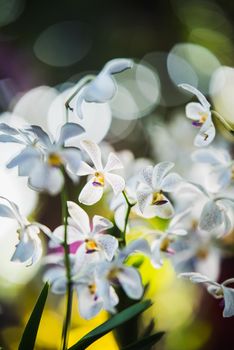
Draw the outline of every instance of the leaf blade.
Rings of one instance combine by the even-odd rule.
[[[161,340],[161,339],[165,333],[166,332],[158,332],[154,334],[143,338],[138,341],[131,344],[121,349],[124,350],[145,350],[149,348],[149,346],[152,346]]]
[[[49,284],[47,283],[46,282],[39,296],[32,312],[25,328],[19,345],[18,350],[33,350],[35,345],[36,338],[40,322],[44,308],[48,293],[49,288]]]
[[[83,350],[91,344],[103,336],[111,331],[115,328],[121,325],[129,320],[134,317],[143,312],[151,306],[152,304],[150,300],[145,300],[147,301],[139,302],[131,306],[126,309],[115,315],[110,319],[94,329],[83,337],[75,344],[71,347],[70,346],[69,350]]]

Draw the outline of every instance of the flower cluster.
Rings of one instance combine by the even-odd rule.
[[[170,259],[181,276],[191,279],[194,283],[205,283],[208,287],[208,292],[217,298],[224,298],[224,317],[234,316],[234,290],[226,286],[234,280],[228,280],[220,284],[212,279],[218,280],[220,259],[222,254],[223,239],[234,231],[234,216],[233,181],[234,163],[228,149],[204,148],[214,140],[215,132],[210,103],[198,90],[186,84],[179,86],[192,93],[198,98],[199,102],[191,102],[186,107],[186,115],[199,130],[193,145],[201,148],[192,153],[191,158],[195,164],[204,166],[205,172],[204,181],[194,178],[190,179],[180,175],[172,170],[177,165],[166,159],[155,164],[151,159],[135,159],[130,151],[115,152],[111,148],[107,156],[102,151],[102,145],[81,136],[86,130],[78,123],[68,122],[61,126],[57,137],[50,135],[37,125],[28,125],[20,128],[0,123],[0,142],[17,143],[23,148],[6,163],[8,168],[18,167],[18,176],[27,177],[29,187],[39,192],[46,192],[51,195],[61,194],[63,201],[63,223],[52,231],[46,226],[36,222],[30,222],[22,216],[16,204],[1,196],[0,216],[18,222],[18,241],[12,259],[28,265],[36,263],[43,255],[40,233],[45,234],[48,240],[49,255],[43,257],[46,267],[44,280],[50,282],[52,292],[63,295],[70,289],[77,291],[80,314],[87,319],[94,317],[102,309],[116,313],[121,288],[130,299],[141,299],[144,293],[144,287],[139,270],[129,263],[129,257],[137,252],[149,260],[156,269],[160,269],[166,259]],[[118,90],[113,75],[132,68],[133,62],[127,59],[116,59],[107,63],[99,74],[78,92],[74,113],[83,118],[82,103],[109,103]],[[99,202],[108,207],[106,218],[96,214],[91,219],[82,206],[92,206]],[[73,182],[74,188],[80,189],[75,201],[71,201],[67,192],[67,175]],[[166,230],[157,229],[151,222],[155,217],[165,223]],[[142,234],[136,239],[131,239],[131,229],[140,226]],[[79,148],[74,140],[80,134]],[[193,272],[187,272],[192,262]],[[206,270],[209,277],[201,276]]]

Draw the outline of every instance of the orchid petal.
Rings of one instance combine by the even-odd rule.
[[[103,306],[103,304],[102,300],[95,295],[92,295],[89,290],[88,285],[83,284],[79,284],[76,289],[77,290],[78,298],[78,304],[80,315],[84,318],[88,320],[92,318],[98,314],[101,310]]]
[[[107,260],[110,261],[112,260],[116,251],[118,247],[118,240],[114,237],[108,234],[98,234],[96,240],[101,246]]]
[[[89,165],[86,162],[82,161],[81,160],[79,168],[77,172],[77,175],[80,176],[84,176],[93,174],[97,171],[94,169]]]
[[[234,289],[223,286],[222,287],[224,295],[224,301],[225,305],[223,313],[223,317],[230,317],[234,316]]]
[[[207,231],[211,231],[216,228],[220,226],[222,223],[222,212],[218,205],[213,201],[211,200],[206,203],[202,211],[200,219],[199,227],[203,230]]]
[[[86,234],[90,231],[90,225],[89,218],[86,212],[77,204],[71,201],[69,201],[67,202],[68,210],[69,214],[74,221],[76,225],[81,232],[81,233]]]
[[[206,115],[207,114],[207,110],[199,103],[195,102],[192,102],[187,104],[185,109],[186,117],[190,119],[195,121],[199,121],[200,120],[202,115]]]
[[[98,233],[113,227],[113,226],[112,222],[105,218],[101,216],[97,215],[96,214],[93,218],[93,226],[92,233]]]
[[[122,169],[123,167],[123,166],[120,160],[114,153],[110,153],[108,157],[108,159],[106,165],[104,169],[105,172],[109,172],[113,170]]]
[[[153,170],[153,166],[148,166],[144,168],[143,168],[141,172],[140,173],[140,177],[144,183],[145,182],[149,187],[152,187],[152,182]]]
[[[116,58],[106,63],[102,70],[102,72],[104,72],[110,74],[114,74],[122,72],[133,67],[134,62],[130,59],[120,58]]]
[[[84,187],[80,193],[79,197],[79,201],[83,204],[88,205],[92,205],[98,202],[101,198],[103,194],[103,187],[99,186],[98,187],[93,185],[93,179],[87,182],[87,183]]]
[[[76,174],[80,166],[81,162],[80,150],[74,147],[65,147],[60,153],[63,160],[65,164],[65,166],[71,173]]]
[[[61,128],[60,135],[57,144],[60,145],[64,145],[66,141],[70,139],[71,138],[78,136],[83,133],[85,132],[84,128],[80,125],[76,123],[72,123],[71,122],[64,124]]]
[[[143,294],[143,287],[140,275],[138,271],[135,268],[131,267],[123,267],[119,273],[118,274],[118,279],[123,289],[129,298],[136,300],[141,298]]]
[[[198,134],[195,138],[194,143],[195,146],[200,147],[208,146],[213,140],[215,136],[216,132],[213,122],[212,121],[207,129],[205,129],[201,128]]]
[[[201,104],[202,104],[205,109],[208,110],[210,108],[210,104],[207,100],[205,96],[198,90],[192,86],[188,84],[182,83],[184,84],[179,84],[178,86],[190,92],[196,96]]]
[[[165,161],[166,162],[162,162],[156,165],[153,170],[152,180],[153,188],[157,189],[161,187],[161,184],[163,179],[168,172],[174,167],[174,163]]]
[[[42,162],[38,162],[34,167],[31,172],[29,178],[29,185],[34,189],[40,191],[46,191],[52,195],[54,195],[58,194],[62,187],[63,187],[64,179],[60,169],[54,168],[56,167],[51,167],[46,164]]]
[[[49,148],[53,145],[52,144],[51,140],[49,136],[40,126],[36,125],[30,125],[26,130],[32,131],[38,138],[41,144],[47,148]]]
[[[110,184],[113,190],[115,195],[116,195],[124,190],[125,186],[125,182],[123,178],[120,176],[115,174],[109,173],[105,173],[105,177],[106,181]]]
[[[81,146],[89,156],[92,161],[94,165],[97,170],[103,170],[103,168],[101,158],[101,152],[99,146],[95,143],[91,141],[87,140],[81,140],[80,142]]]
[[[166,192],[171,192],[175,191],[179,184],[181,183],[182,179],[177,173],[171,173],[167,175],[163,178],[163,179],[161,183],[161,189]]]

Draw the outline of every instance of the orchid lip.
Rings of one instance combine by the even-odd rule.
[[[163,205],[167,203],[169,201],[165,200],[161,200],[157,201],[153,204],[158,205]]]
[[[87,251],[86,249],[86,254],[90,254],[95,252],[98,250],[96,249],[88,249]]]
[[[202,122],[198,121],[194,121],[193,120],[192,125],[196,127],[200,127],[204,124]]]
[[[96,181],[94,181],[92,182],[93,186],[98,187],[102,187],[103,186],[100,182]]]

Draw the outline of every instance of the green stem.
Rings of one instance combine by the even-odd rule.
[[[66,313],[63,327],[62,336],[62,341],[61,348],[62,350],[66,350],[67,348],[69,333],[70,322],[71,318],[72,306],[72,289],[71,268],[69,254],[69,246],[67,242],[67,231],[68,221],[67,200],[68,198],[66,189],[65,184],[61,193],[62,216],[62,221],[64,225],[64,240],[63,244],[64,252],[64,263],[66,271],[67,285],[67,296]]]
[[[127,228],[129,217],[131,210],[131,208],[136,204],[134,203],[130,203],[130,202],[125,192],[126,191],[122,191],[122,193],[125,199],[127,206],[127,210],[125,218],[124,227],[123,232],[122,230],[121,235],[120,246],[122,247],[126,246],[126,234]]]
[[[93,75],[87,75],[79,81],[74,92],[72,94],[67,100],[65,103],[66,113],[66,122],[68,122],[69,118],[69,110],[72,111],[73,111],[73,109],[70,105],[71,102],[82,88],[88,83],[94,79],[96,77]]]
[[[220,121],[226,130],[230,133],[232,134],[230,135],[234,135],[234,129],[221,115],[217,112],[213,110],[211,111],[214,116]]]

